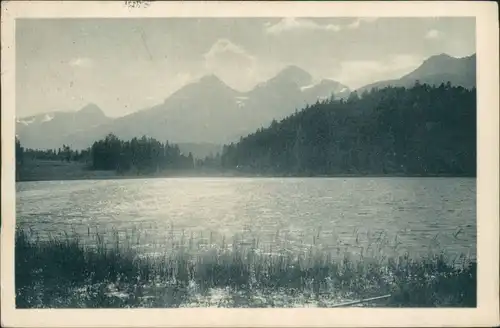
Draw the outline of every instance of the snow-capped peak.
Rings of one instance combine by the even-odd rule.
[[[315,85],[313,84],[309,84],[311,85],[308,85],[300,87],[301,92],[302,91],[315,87]]]
[[[245,100],[246,100],[249,98],[245,96],[237,96],[236,98],[235,96],[237,106],[240,108],[244,107],[245,105]]]
[[[51,121],[54,117],[54,115],[44,114],[46,115],[42,118],[41,122],[46,122]]]
[[[16,122],[24,125],[28,125],[36,121],[35,117],[32,117],[28,119],[17,119]]]

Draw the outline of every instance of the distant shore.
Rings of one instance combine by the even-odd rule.
[[[41,176],[19,179],[15,182],[59,181],[88,180],[110,180],[147,179],[182,178],[476,178],[475,176],[461,175],[444,175],[446,174],[425,175],[385,174],[387,175],[377,174],[347,174],[325,175],[280,175],[276,174],[272,175],[235,173],[223,172],[178,172],[170,174],[130,175],[104,171],[104,175],[101,171],[91,172],[91,173],[78,176]]]
[[[337,178],[360,177],[372,178],[411,177],[417,178],[428,177],[464,177],[475,178],[475,176],[450,174],[413,174],[395,173],[381,174],[359,173],[316,174],[288,174],[266,173],[253,173],[247,172],[211,169],[178,170],[174,170],[151,174],[143,174],[121,173],[114,171],[92,170],[85,163],[52,161],[32,161],[22,169],[16,182],[54,181],[67,180],[98,180],[121,179],[169,178],[186,178],[209,177],[259,178]]]

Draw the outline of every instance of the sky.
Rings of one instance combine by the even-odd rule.
[[[77,110],[89,103],[96,103],[108,116],[118,117],[159,104],[175,91],[207,74],[214,74],[235,90],[246,91],[272,77],[287,65],[295,65],[307,71],[316,79],[328,78],[336,80],[354,89],[376,81],[398,78],[416,68],[429,56],[445,53],[455,57],[464,57],[475,53],[475,19],[458,17],[432,18],[286,18],[113,18],[17,19],[16,24],[16,117],[23,117],[51,111]]]

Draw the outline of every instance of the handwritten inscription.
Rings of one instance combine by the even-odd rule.
[[[151,3],[151,1],[125,1],[125,5],[130,8],[147,8]]]

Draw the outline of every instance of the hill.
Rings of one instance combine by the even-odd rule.
[[[356,90],[360,93],[373,88],[383,88],[388,86],[405,87],[411,87],[418,81],[423,84],[436,85],[449,82],[453,85],[458,86],[462,86],[469,89],[476,86],[476,54],[470,56],[461,58],[455,58],[445,54],[441,54],[430,57],[421,64],[417,69],[398,79],[393,80],[381,81],[363,87]]]
[[[367,175],[457,175],[476,176],[476,90],[442,84],[438,88],[423,84],[417,84],[408,90],[404,87],[389,87],[364,93],[362,97],[353,92],[347,100],[331,100],[315,103],[279,122],[273,121],[270,126],[247,136],[238,142],[225,146],[220,160],[224,168],[248,173],[290,175],[329,175],[344,174]]]

